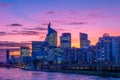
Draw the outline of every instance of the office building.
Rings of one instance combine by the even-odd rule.
[[[88,34],[84,33],[80,33],[80,48],[89,48],[90,44],[90,41],[88,39]]]
[[[62,33],[62,36],[60,38],[60,44],[62,48],[71,48],[71,33]]]
[[[24,59],[23,58],[30,56],[30,48],[28,47],[21,47],[20,50],[20,58],[21,62],[24,62]]]
[[[45,51],[43,49],[44,41],[33,41],[32,44],[32,57],[33,59],[40,58],[38,59],[43,58],[43,52],[41,51]]]
[[[47,33],[45,41],[50,45],[48,46],[55,46],[56,48],[57,44],[57,31],[55,31],[55,30],[51,28],[51,24],[49,22],[48,27],[48,33]]]
[[[120,64],[120,36],[116,36],[118,37],[115,37],[115,39],[113,43],[112,42],[113,46],[113,51],[112,49],[113,53],[112,51],[113,54],[112,56],[113,62],[113,63],[118,64]]]
[[[103,62],[107,64],[111,64],[115,63],[117,59],[117,53],[118,55],[117,50],[118,52],[117,48],[117,44],[118,46],[116,39],[116,37],[114,36],[108,36],[110,35],[106,33],[102,36],[104,37],[100,37],[98,42],[96,46],[97,47],[97,51],[96,55],[97,59],[97,62],[101,62],[102,63]]]

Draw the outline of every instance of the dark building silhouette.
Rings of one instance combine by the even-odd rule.
[[[6,63],[10,63],[9,62],[10,53],[9,50],[6,50]]]

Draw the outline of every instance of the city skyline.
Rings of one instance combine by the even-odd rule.
[[[68,80],[72,79],[76,80],[80,79],[81,80],[87,80],[110,79],[114,80],[120,79],[120,21],[120,0],[0,0],[0,73],[0,80],[9,80],[7,79],[14,80],[12,79],[21,80],[35,80],[33,79],[42,80],[54,80],[52,79],[59,80]]]
[[[107,1],[109,0],[100,1],[92,0],[93,1],[85,0],[87,1],[79,0],[70,0],[62,1],[64,0],[59,1],[53,0],[52,1],[46,0],[42,1],[44,0],[38,1],[40,0],[33,1],[35,0],[27,1],[29,0],[24,1],[18,0],[17,1],[13,0],[1,0],[0,3],[0,10],[1,13],[0,18],[1,16],[0,23],[0,41],[5,41],[20,42],[24,42],[39,41],[43,41],[45,38],[46,33],[47,35],[47,25],[49,22],[50,21],[52,25],[52,29],[53,27],[58,33],[58,45],[60,45],[60,41],[59,38],[62,34],[63,33],[67,32],[71,33],[72,39],[72,47],[79,47],[79,32],[84,32],[88,34],[89,35],[88,37],[91,42],[92,46],[93,45],[98,41],[98,37],[102,36],[105,33],[107,33],[114,36],[119,36],[120,32],[119,33],[120,26],[120,22],[119,24],[120,18],[120,14],[119,16],[120,10],[119,6],[120,7],[119,3],[120,1],[118,0],[114,1],[114,0]],[[23,37],[25,38],[20,38]]]

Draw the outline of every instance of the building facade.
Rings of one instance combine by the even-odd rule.
[[[103,63],[101,62],[105,62],[107,64],[118,64],[119,62],[119,57],[120,53],[119,55],[120,49],[120,37],[112,36],[108,36],[110,35],[106,33],[102,36],[104,37],[100,37],[98,42],[96,46],[97,50],[95,51],[97,51],[96,55],[97,57],[97,61]]]
[[[56,48],[57,44],[57,31],[55,31],[55,30],[51,28],[51,23],[49,23],[48,26],[48,33],[47,33],[45,41],[51,46],[55,46]]]
[[[28,47],[21,47],[20,50],[20,59],[21,63],[24,63],[25,62],[25,58],[29,57],[30,55],[30,48]]]
[[[43,47],[44,41],[33,41],[32,44],[32,57],[33,59],[40,58],[38,59],[43,58],[43,55],[42,50],[43,52]]]
[[[88,39],[88,34],[84,33],[80,33],[80,48],[89,48],[90,44],[90,41]]]
[[[71,48],[71,33],[62,33],[62,36],[60,38],[60,44],[62,48]]]

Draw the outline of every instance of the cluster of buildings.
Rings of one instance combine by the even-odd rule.
[[[107,65],[118,64],[116,65],[120,64],[120,36],[108,36],[110,35],[106,33],[101,37],[99,39],[95,46],[91,46],[90,44],[90,40],[88,40],[88,34],[84,33],[80,33],[80,48],[71,47],[71,33],[62,33],[62,35],[60,37],[60,45],[61,46],[57,47],[57,31],[51,28],[51,24],[49,22],[48,27],[48,35],[47,33],[45,41],[33,41],[32,44],[32,60],[36,59],[40,59],[43,63],[44,64],[50,63],[48,62],[51,61],[54,63],[52,64],[76,64],[80,65],[85,64],[109,64]],[[21,54],[21,58],[23,55],[24,54]],[[24,53],[24,52],[25,51],[21,52]],[[25,56],[28,54],[24,55]]]
[[[80,37],[79,35],[80,41],[80,48],[71,47],[71,33],[62,33],[62,35],[60,37],[60,45],[58,48],[57,43],[57,31],[51,28],[51,24],[49,22],[48,27],[48,33],[47,33],[45,41],[33,41],[32,44],[32,52],[30,56],[30,48],[28,47],[21,47],[20,50],[20,62],[25,64],[29,67],[33,60],[38,59],[42,62],[43,65],[48,65],[46,64],[52,63],[54,65],[75,65],[96,65],[94,64],[103,65],[120,65],[120,36],[110,36],[110,35],[106,33],[101,37],[99,39],[95,46],[91,46],[90,44],[90,40],[88,40],[88,34],[84,33],[80,33]]]

